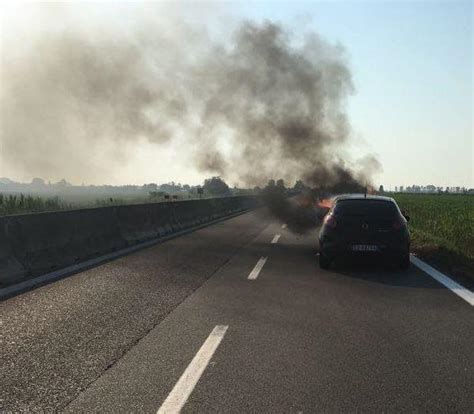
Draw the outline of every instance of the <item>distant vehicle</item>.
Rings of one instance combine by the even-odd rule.
[[[324,219],[319,235],[320,252],[319,261],[321,268],[327,269],[336,258],[345,255],[357,255],[382,256],[395,262],[400,268],[405,269],[409,267],[409,255],[410,237],[407,224],[409,217],[401,212],[397,204],[393,198],[361,194],[363,195],[345,195],[335,198],[332,205]]]

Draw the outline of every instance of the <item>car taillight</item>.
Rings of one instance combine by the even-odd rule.
[[[328,215],[325,217],[324,224],[328,226],[328,227],[335,228],[337,224],[337,222],[334,216],[332,215]]]
[[[392,227],[393,229],[398,231],[399,230],[402,228],[404,223],[403,223],[402,219],[397,219],[393,221]]]

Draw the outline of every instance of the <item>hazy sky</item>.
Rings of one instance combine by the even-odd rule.
[[[474,186],[473,170],[474,154],[472,121],[473,115],[473,3],[450,1],[385,2],[367,1],[339,2],[251,2],[185,3],[172,7],[160,5],[157,10],[206,24],[209,31],[220,31],[225,23],[233,18],[268,19],[283,23],[296,31],[314,28],[319,34],[332,43],[339,43],[346,49],[356,91],[349,99],[349,115],[352,127],[351,149],[354,159],[367,153],[377,155],[384,169],[375,179],[386,186],[421,184]],[[132,183],[176,181],[197,183],[207,175],[196,172],[180,154],[183,150],[175,146],[157,147],[144,141],[140,146],[131,147],[121,166],[89,180],[95,183]],[[29,31],[39,30],[44,23],[31,12],[32,6],[17,3],[2,7],[2,26],[4,38],[18,32],[27,37]],[[124,25],[130,16],[114,3],[76,3],[77,19],[104,19]],[[0,156],[0,175],[28,182],[32,177],[8,165]],[[63,177],[78,182],[77,178],[59,172],[59,177],[42,177],[55,180]],[[152,7],[148,4],[133,7],[147,9]],[[33,9],[44,6],[36,3]]]

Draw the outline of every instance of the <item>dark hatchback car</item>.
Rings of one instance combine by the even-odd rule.
[[[410,237],[407,224],[409,217],[402,214],[394,199],[387,197],[367,195],[350,195],[338,196],[334,201],[332,206],[325,217],[319,234],[320,254],[319,262],[321,268],[329,268],[332,262],[339,257],[349,255],[361,255],[383,257],[395,262],[403,269],[409,268],[409,255]]]

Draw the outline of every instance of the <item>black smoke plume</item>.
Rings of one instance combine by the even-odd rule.
[[[244,186],[264,185],[270,178],[284,178],[287,183],[300,179],[319,191],[343,190],[366,182],[377,161],[369,158],[354,169],[343,148],[351,132],[345,110],[346,100],[354,88],[343,47],[329,43],[313,32],[296,34],[282,25],[270,22],[258,23],[247,21],[235,26],[232,34],[221,40],[193,27],[180,24],[174,33],[162,33],[158,26],[151,25],[126,33],[112,31],[89,34],[71,28],[61,33],[49,33],[38,37],[28,52],[16,59],[10,58],[6,49],[2,63],[1,128],[2,162],[33,176],[60,176],[79,181],[102,174],[105,181],[128,160],[127,149],[145,140],[157,145],[174,142],[194,160],[193,168],[222,177],[230,182]]]

